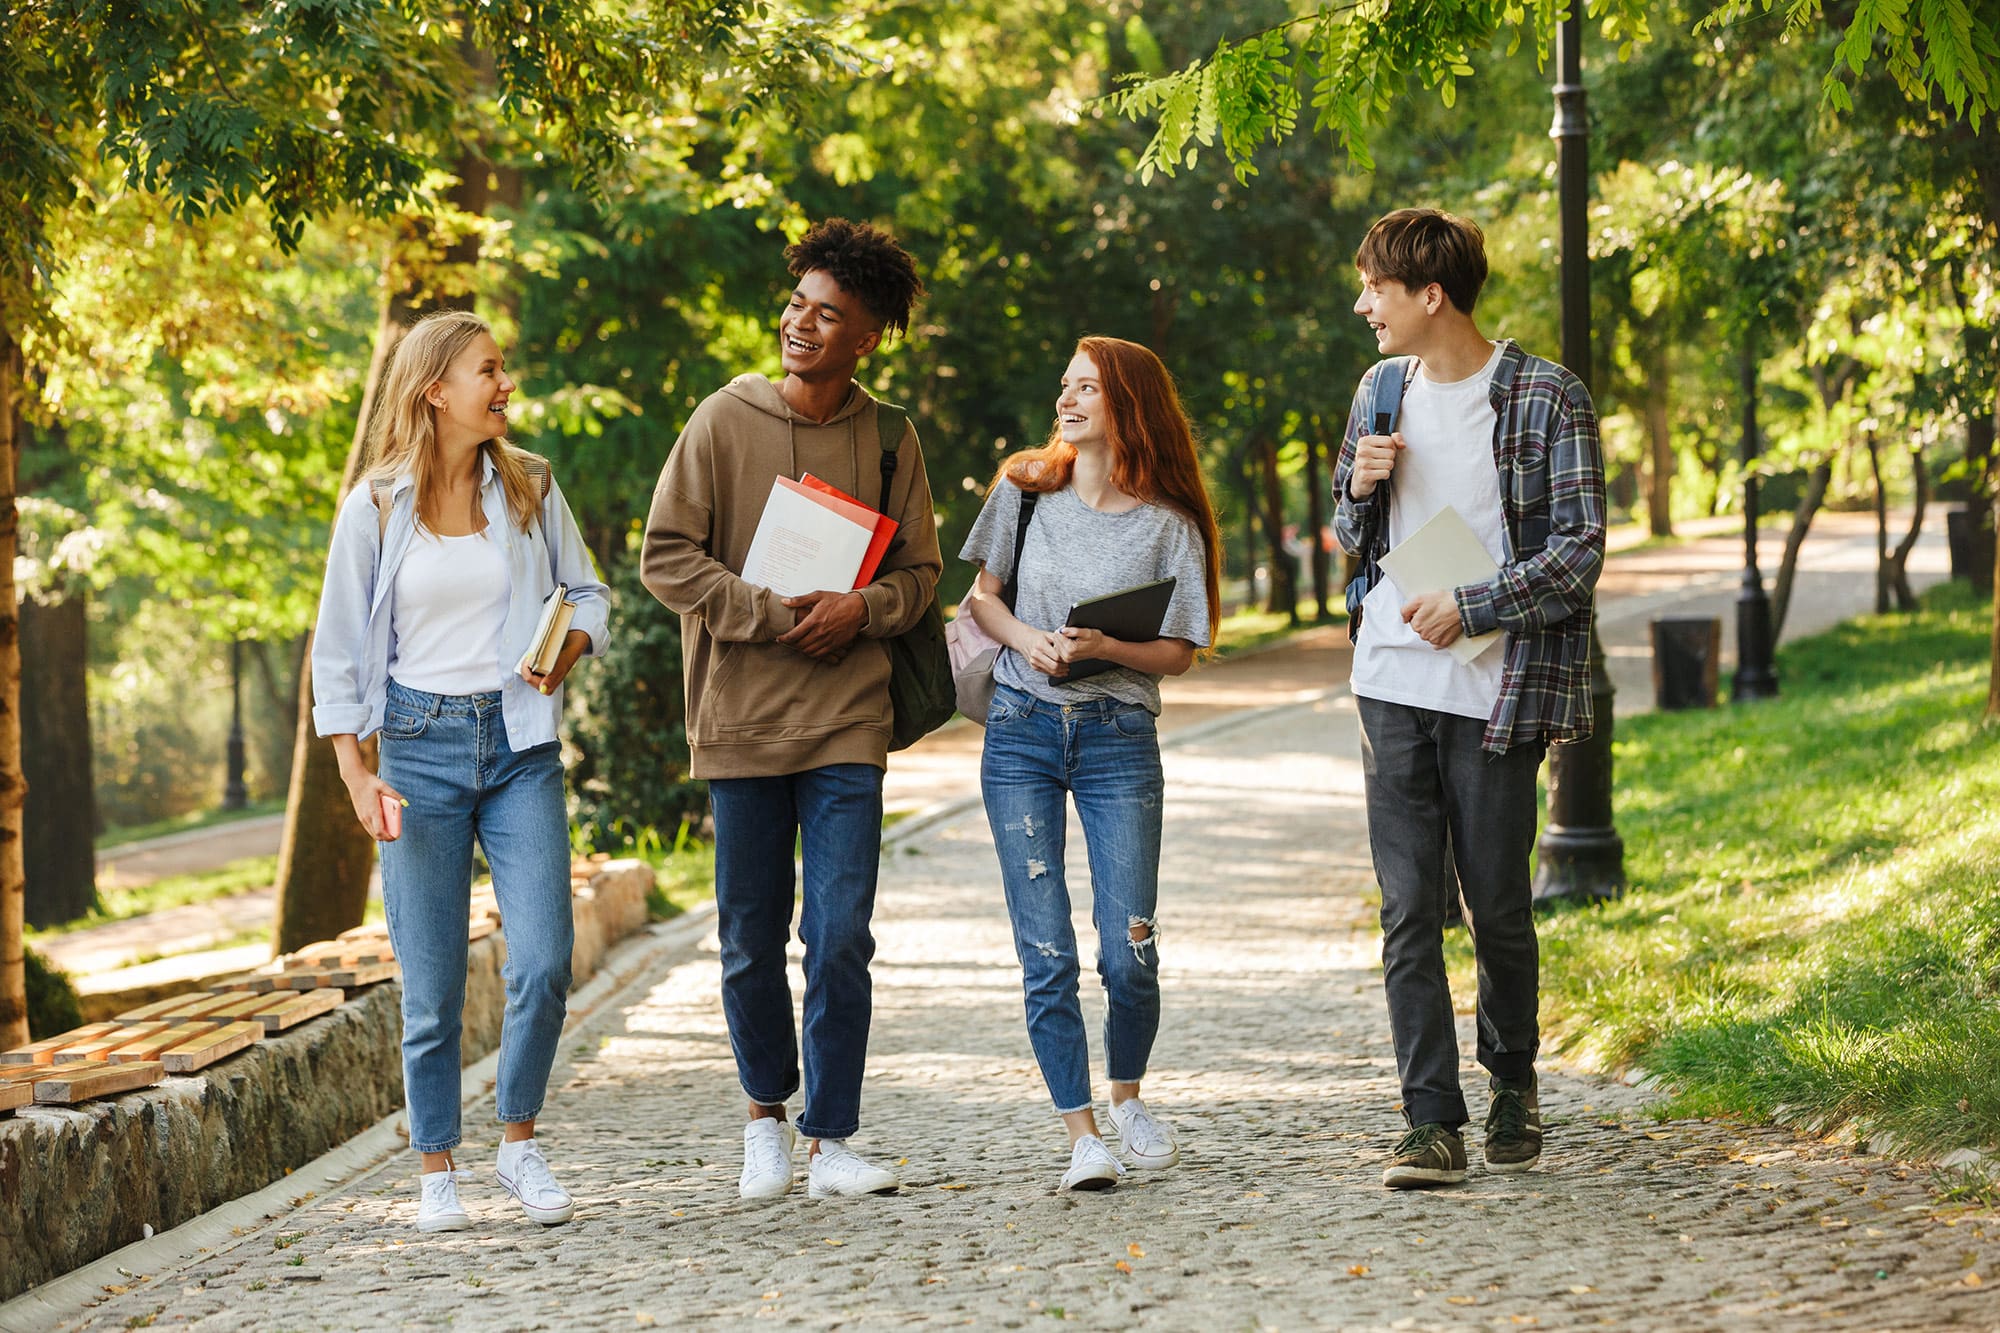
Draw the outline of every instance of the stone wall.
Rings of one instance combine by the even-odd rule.
[[[339,1009],[193,1075],[168,1078],[154,1088],[70,1107],[29,1107],[0,1122],[0,1301],[142,1238],[145,1225],[161,1231],[259,1188],[326,1152],[401,1107],[400,984],[390,981],[353,994]],[[640,862],[608,862],[573,894],[576,929],[573,986],[594,975],[611,946],[643,925],[653,872]],[[494,934],[470,946],[462,1060],[469,1065],[496,1048],[504,1009],[505,934]]]

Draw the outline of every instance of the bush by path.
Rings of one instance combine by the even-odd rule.
[[[1545,1041],[1573,1058],[1614,1066],[1638,1063],[1678,1089],[1663,1109],[1670,1114],[1733,1114],[1894,1133],[1915,1148],[1935,1150],[2000,1143],[2000,726],[1982,727],[1992,612],[1958,583],[1933,590],[1917,616],[1858,619],[1780,653],[1782,699],[1701,713],[1647,715],[1618,723],[1618,812],[1633,889],[1617,904],[1555,912],[1542,921]]]

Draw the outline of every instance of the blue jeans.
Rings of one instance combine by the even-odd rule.
[[[390,681],[381,739],[380,774],[409,801],[399,839],[380,844],[385,913],[402,976],[403,1056],[411,1147],[418,1152],[445,1152],[460,1143],[461,1022],[467,974],[468,920],[474,838],[485,852],[506,929],[505,1007],[496,1090],[498,1120],[508,1124],[538,1117],[566,1013],[573,940],[568,829],[558,742],[514,752],[509,746],[498,692],[456,697],[413,690]]]
[[[1160,1021],[1158,934],[1155,918],[1161,845],[1163,780],[1154,716],[1141,706],[1108,699],[1058,706],[1007,686],[998,686],[989,713],[980,775],[985,805],[1000,864],[1017,954],[1022,964],[1027,1024],[1032,1047],[1059,1114],[1091,1107],[1088,1043],[1078,996],[1079,960],[1065,871],[1066,795],[1073,797],[1086,841],[1098,942],[1097,970],[1108,996],[1103,1037],[1110,1080],[1136,1083],[1143,1079]]]
[[[870,929],[881,846],[883,770],[867,764],[836,764],[782,776],[709,780],[715,831],[716,898],[724,1010],[742,1089],[752,1103],[782,1106],[800,1087],[799,1043],[794,1024],[786,954],[795,900],[794,849],[797,845],[805,876],[799,935],[805,948],[803,1020],[805,1107],[796,1129],[809,1138],[846,1139],[858,1131],[860,1095],[872,1009],[870,966],[875,946]]]

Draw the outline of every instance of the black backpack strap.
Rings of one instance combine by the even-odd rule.
[[[1023,490],[1021,494],[1013,552],[1013,567],[1001,590],[1001,599],[1011,612],[1015,606],[1018,592],[1018,581],[1022,553],[1033,513],[1040,493]]]
[[[877,402],[877,423],[880,448],[881,495],[878,510],[886,515],[889,511],[891,490],[898,463],[897,457],[900,444],[909,422],[908,414],[901,408],[890,404]]]

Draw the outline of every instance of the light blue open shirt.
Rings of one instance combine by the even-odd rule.
[[[381,529],[369,485],[360,483],[349,493],[337,517],[312,650],[315,730],[321,737],[351,733],[362,739],[381,728],[393,649],[393,593],[397,571],[416,531],[413,479],[406,473],[393,484],[386,532]],[[588,657],[605,652],[609,603],[577,526],[553,477],[537,521],[524,534],[514,521],[491,458],[482,456],[481,500],[489,531],[502,543],[511,583],[501,643],[502,712],[510,747],[517,751],[556,740],[563,703],[561,686],[546,696],[520,678],[516,668],[538,623],[544,601],[557,582],[565,583],[576,607],[571,627],[589,635]]]

